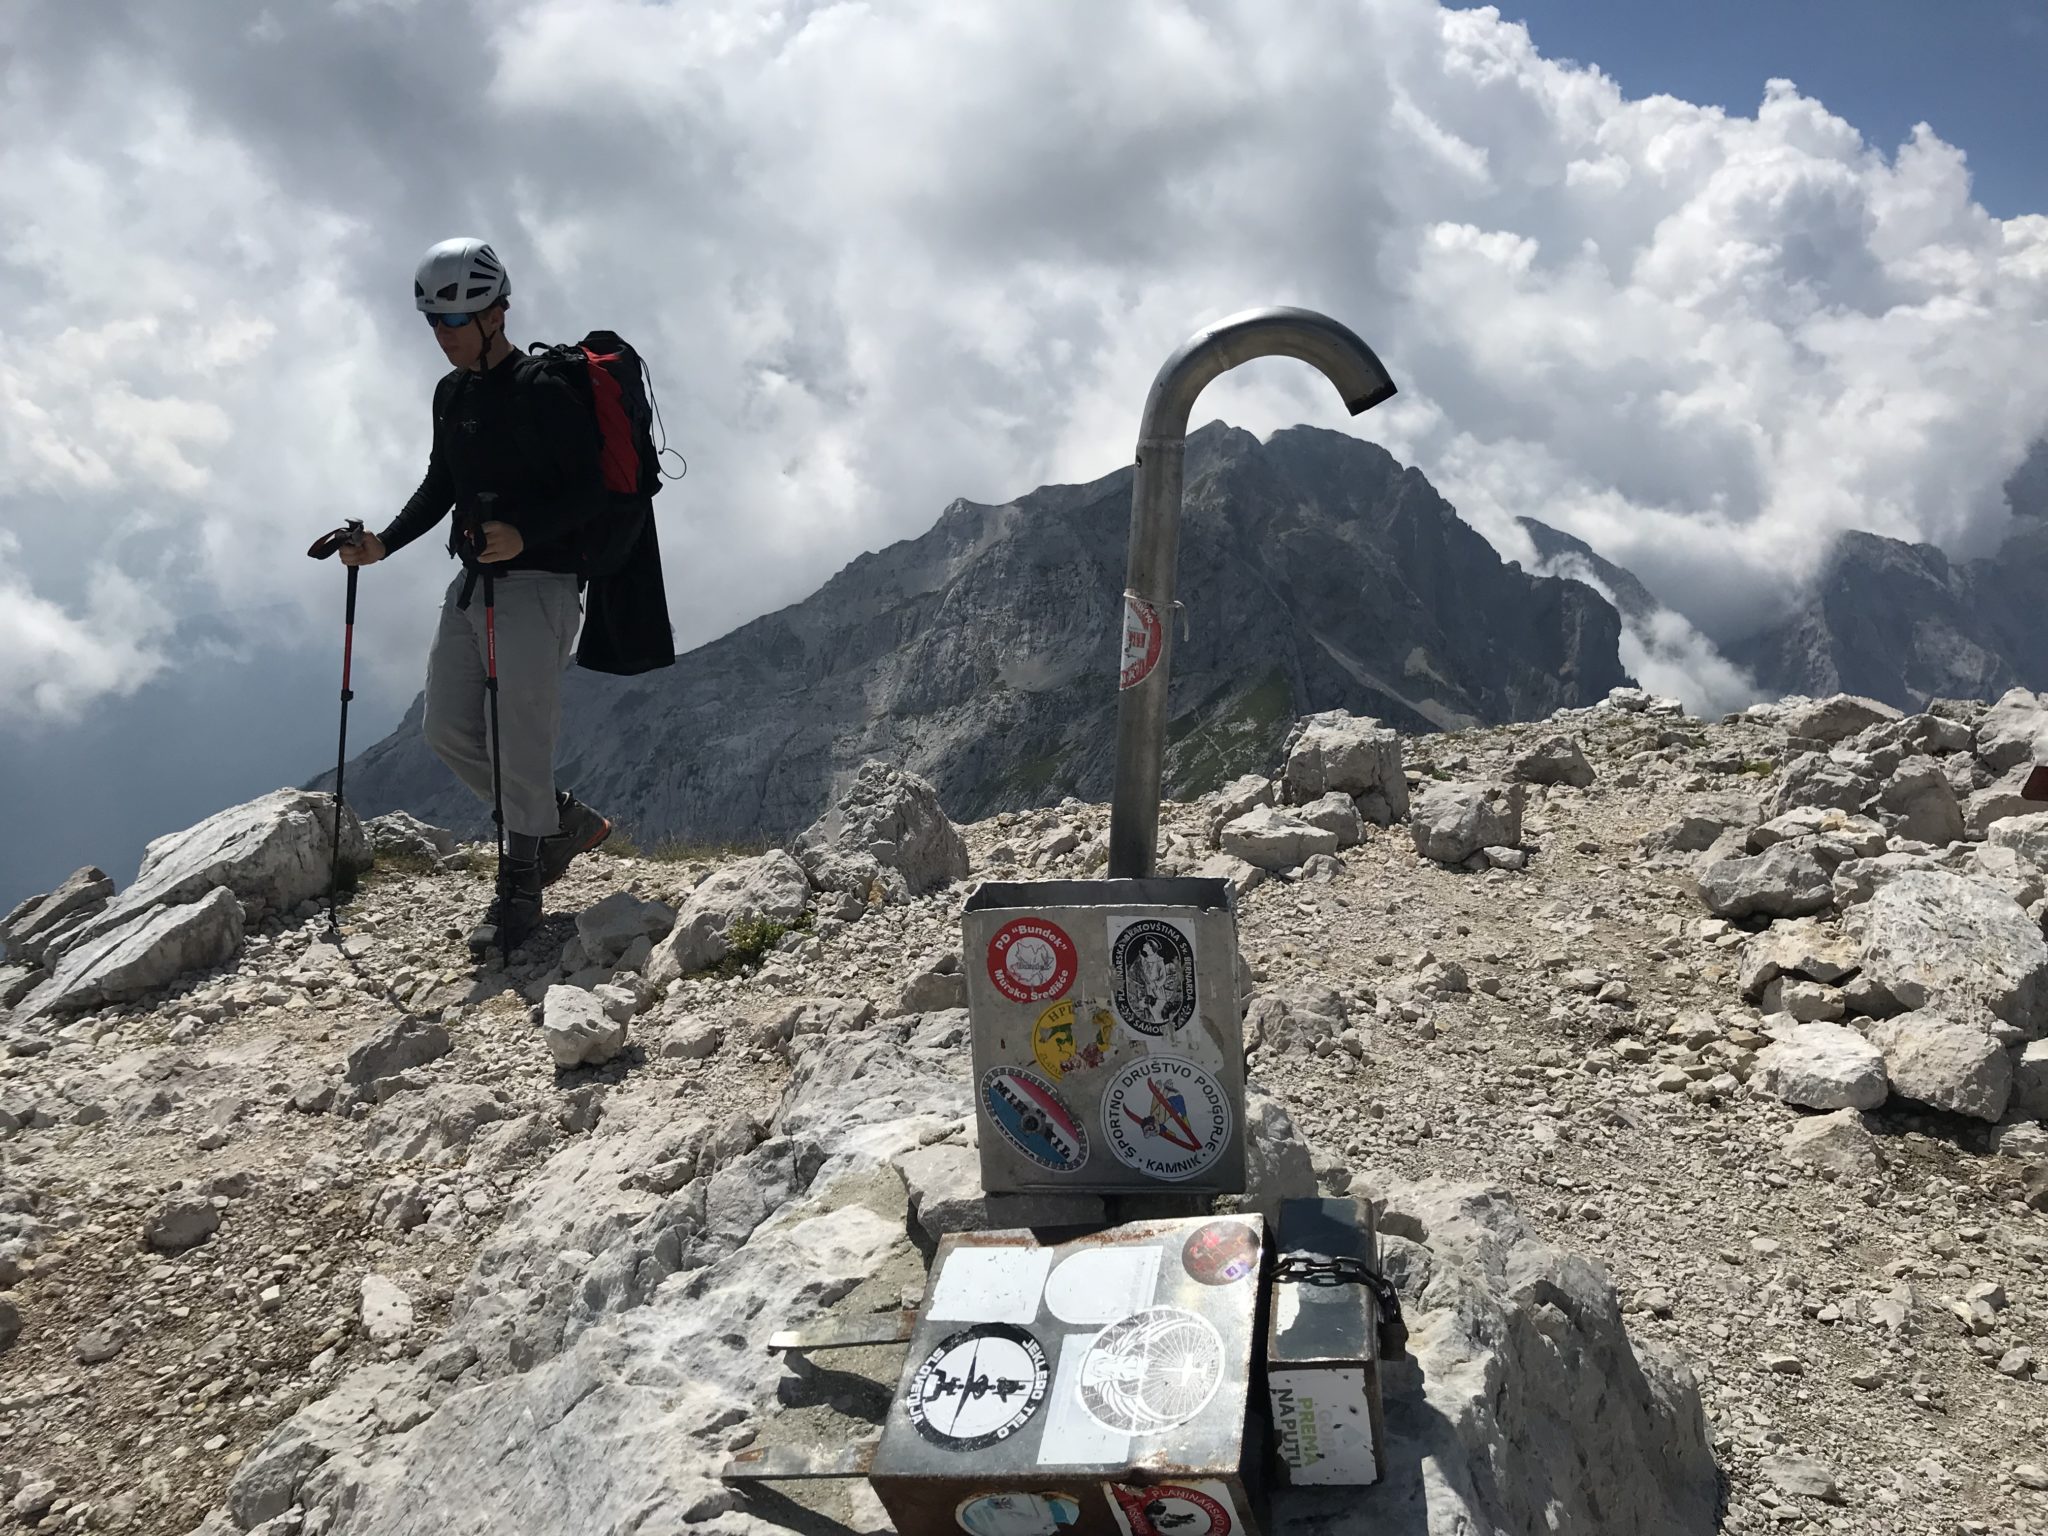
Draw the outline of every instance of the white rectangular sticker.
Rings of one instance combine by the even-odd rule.
[[[986,1247],[958,1247],[947,1257],[935,1282],[927,1313],[934,1320],[1028,1325],[1035,1321],[1052,1255],[1048,1250]]]
[[[1323,1369],[1268,1370],[1267,1381],[1273,1428],[1279,1454],[1290,1470],[1290,1483],[1361,1486],[1377,1481],[1370,1402],[1364,1369]]]
[[[1044,1410],[1045,1425],[1040,1442],[1038,1461],[1043,1466],[1104,1464],[1127,1465],[1131,1452],[1131,1437],[1098,1422],[1083,1407],[1080,1392],[1080,1365],[1098,1335],[1092,1331],[1064,1336],[1060,1343],[1058,1362]]]
[[[1111,1483],[1103,1488],[1122,1536],[1236,1536],[1241,1524],[1228,1484],[1213,1480],[1192,1480],[1141,1486]]]
[[[1085,1249],[1068,1255],[1051,1273],[1045,1287],[1045,1305],[1054,1317],[1071,1324],[1106,1324],[1152,1305],[1163,1252],[1155,1242],[1138,1245]]]
[[[1157,915],[1112,914],[1108,918],[1111,1002],[1117,1017],[1127,1028],[1150,1039],[1172,1039],[1194,1022],[1198,1014],[1196,945],[1194,927],[1178,919]]]

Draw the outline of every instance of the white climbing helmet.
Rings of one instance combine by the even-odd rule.
[[[437,243],[426,252],[415,271],[415,305],[421,312],[446,314],[479,312],[510,296],[509,281],[503,266],[487,242],[473,238],[454,238]]]

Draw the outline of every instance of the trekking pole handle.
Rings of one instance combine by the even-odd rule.
[[[319,559],[329,558],[344,546],[352,547],[360,543],[365,530],[363,521],[359,519],[350,519],[343,526],[317,538],[307,550],[308,557]]]

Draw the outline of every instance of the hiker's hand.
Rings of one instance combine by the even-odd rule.
[[[477,555],[479,561],[492,563],[501,562],[516,557],[524,548],[523,537],[517,528],[504,522],[486,521],[481,524],[484,542]]]
[[[385,557],[386,549],[376,534],[365,531],[356,543],[340,545],[338,552],[344,566],[357,567],[377,562]]]

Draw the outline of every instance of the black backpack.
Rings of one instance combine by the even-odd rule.
[[[674,658],[651,501],[668,477],[660,460],[673,450],[654,441],[660,419],[641,356],[616,333],[599,329],[572,346],[533,344],[528,352],[590,406],[600,432],[601,468],[612,512],[584,529],[577,552],[577,573],[587,584],[586,609],[577,662],[589,669],[629,675],[670,664]]]
[[[589,579],[613,575],[631,554],[641,519],[651,514],[651,498],[660,491],[663,477],[661,454],[674,451],[656,445],[654,435],[659,416],[646,383],[646,366],[635,349],[612,331],[592,331],[575,345],[534,344],[528,350],[551,375],[561,378],[590,408],[600,431],[600,466],[606,488],[615,501],[614,514],[587,531],[579,559],[579,573]]]

